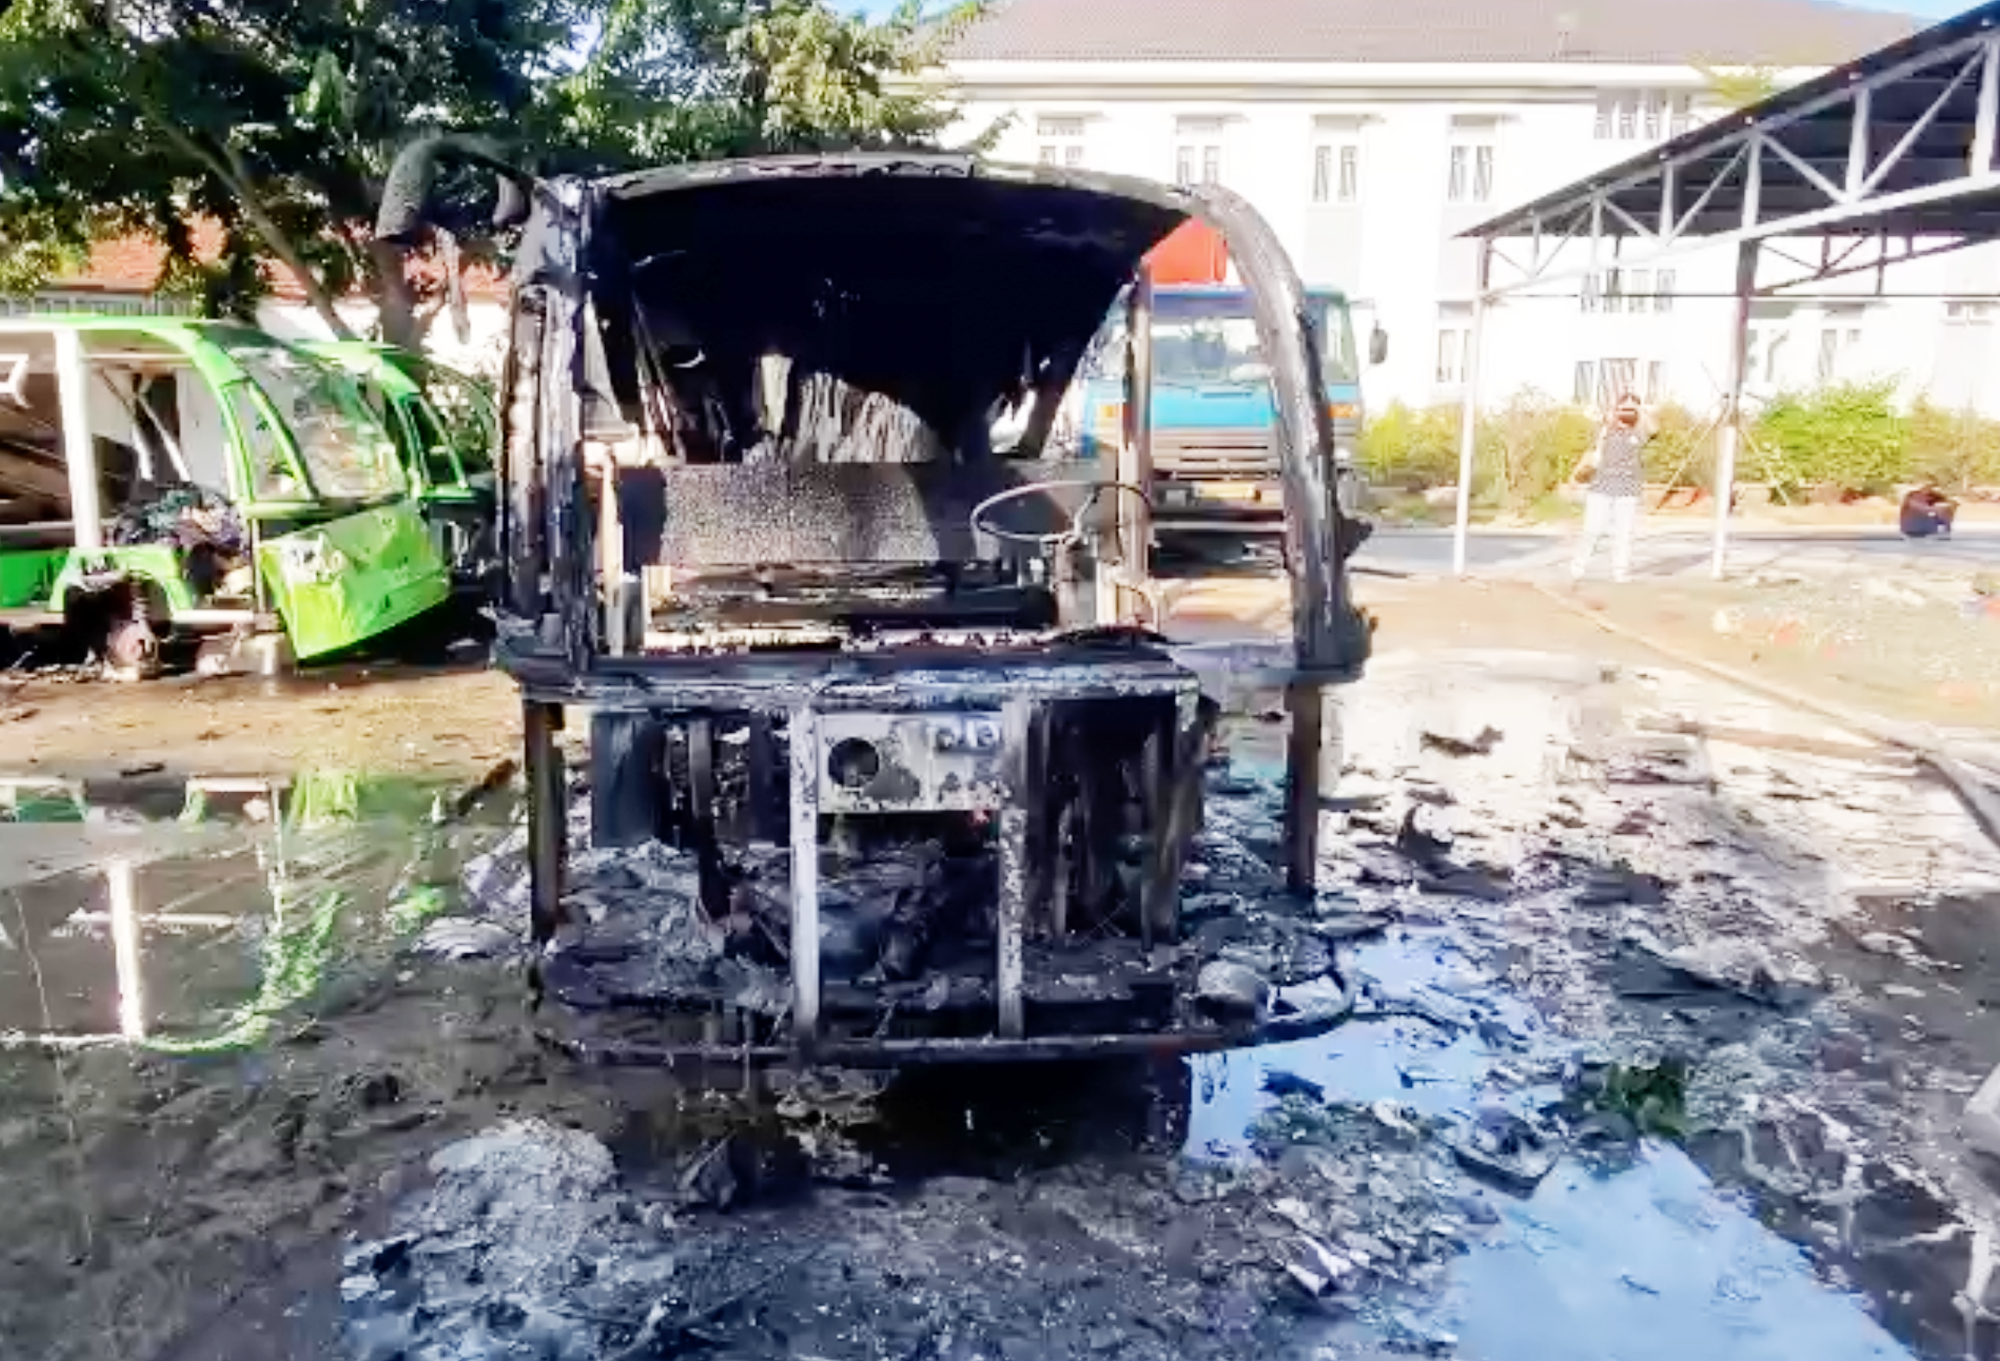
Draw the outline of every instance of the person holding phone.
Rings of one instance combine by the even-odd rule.
[[[1593,448],[1579,462],[1571,480],[1589,482],[1582,535],[1571,566],[1572,578],[1579,581],[1584,577],[1599,540],[1610,534],[1613,579],[1621,583],[1629,580],[1634,539],[1644,486],[1643,451],[1653,432],[1638,396],[1626,391],[1615,402]]]

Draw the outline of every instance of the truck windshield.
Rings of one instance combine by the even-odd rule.
[[[1248,298],[1237,292],[1180,293],[1162,290],[1154,294],[1154,378],[1157,383],[1222,384],[1261,381],[1266,375]],[[1323,382],[1329,386],[1355,383],[1358,375],[1349,310],[1342,298],[1309,295],[1306,307],[1319,339]],[[1125,331],[1122,299],[1096,340],[1087,369],[1088,376],[1107,379],[1123,377]]]
[[[370,412],[356,384],[346,374],[279,345],[231,345],[228,351],[270,402],[294,440],[315,493],[330,499],[370,499],[403,493],[405,484],[390,437],[378,418]]]

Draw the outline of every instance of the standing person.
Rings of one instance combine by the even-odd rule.
[[[1571,567],[1573,580],[1583,579],[1599,538],[1611,534],[1613,580],[1624,583],[1630,579],[1632,551],[1644,481],[1642,451],[1652,433],[1637,395],[1627,392],[1618,397],[1593,449],[1579,463],[1572,480],[1590,479],[1583,532]]]

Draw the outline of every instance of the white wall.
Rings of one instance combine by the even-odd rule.
[[[1060,66],[984,63],[957,69],[963,128],[971,133],[1010,118],[994,152],[1000,160],[1035,161],[1041,145],[1066,141],[1041,135],[1041,119],[1082,119],[1085,167],[1164,180],[1174,178],[1176,119],[1220,116],[1227,121],[1223,181],[1261,209],[1310,284],[1338,287],[1358,301],[1357,332],[1376,319],[1391,335],[1390,361],[1364,376],[1369,403],[1455,401],[1459,389],[1436,381],[1439,326],[1470,310],[1471,246],[1450,238],[1467,226],[1645,149],[1643,117],[1633,141],[1597,137],[1599,89],[1629,87],[1687,93],[1699,103],[1700,76],[1684,68],[1348,68],[1319,70],[1147,63]],[[1717,404],[1727,359],[1735,252],[1726,247],[1670,261],[1676,294],[1667,312],[1584,312],[1574,278],[1489,310],[1480,395],[1490,404],[1528,387],[1568,401],[1580,359],[1626,358],[1663,364],[1664,395],[1704,410]],[[1945,325],[1945,296],[1868,303],[1859,346],[1841,355],[1837,377],[1894,377],[1906,399],[1931,388],[1938,397],[2000,412],[2000,382],[1984,381],[2000,358],[1991,330]],[[1359,246],[1346,277],[1321,277],[1308,251],[1316,119],[1360,122]],[[1753,392],[1816,382],[1822,328],[1850,329],[1847,316],[1828,318],[1822,298],[1856,297],[1876,286],[1871,274],[1817,286],[1788,307],[1760,304],[1759,329],[1786,329],[1779,373],[1758,372]],[[2000,292],[2000,246],[1890,267],[1885,292],[1978,295]],[[1485,203],[1449,204],[1445,197],[1454,124],[1496,119],[1493,190]]]
[[[432,324],[424,345],[425,352],[440,363],[489,380],[497,380],[507,340],[507,310],[504,303],[488,300],[467,300],[469,337],[462,342],[445,316]],[[332,339],[330,328],[308,304],[268,300],[257,307],[258,327],[281,339],[303,341]],[[375,308],[368,304],[342,303],[336,308],[356,335],[371,336],[375,323]]]

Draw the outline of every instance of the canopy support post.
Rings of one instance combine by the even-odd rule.
[[[1729,524],[1737,458],[1741,440],[1742,407],[1741,400],[1747,365],[1750,310],[1754,294],[1759,242],[1755,238],[1738,242],[1732,331],[1722,419],[1717,429],[1718,455],[1714,479],[1715,513],[1712,575],[1719,580],[1726,575]]]
[[[1483,336],[1493,244],[1489,237],[1479,241],[1474,302],[1470,327],[1465,347],[1460,420],[1460,453],[1456,501],[1453,552],[1453,576],[1462,578],[1466,574],[1471,485],[1476,439],[1477,407]]]

